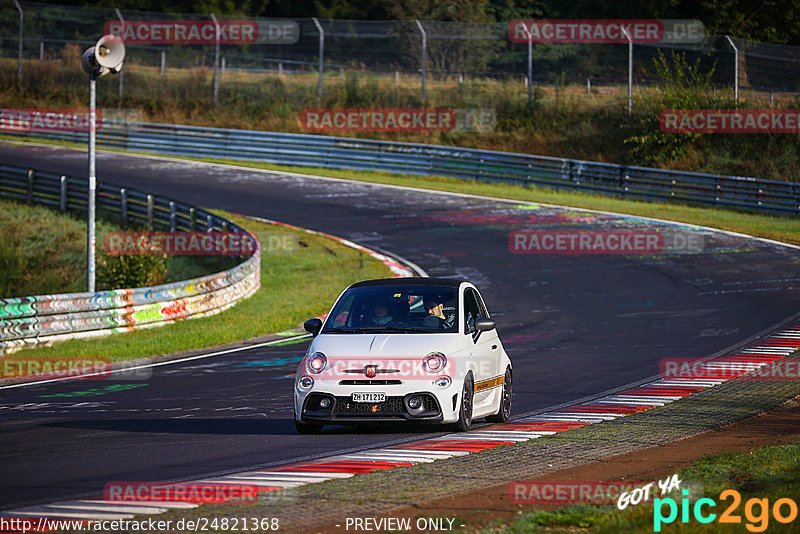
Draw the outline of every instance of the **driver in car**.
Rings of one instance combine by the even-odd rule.
[[[423,319],[423,325],[429,327],[440,330],[448,329],[452,327],[455,319],[455,314],[449,316],[445,315],[445,308],[442,298],[435,295],[426,295],[423,300],[424,306],[429,315]]]

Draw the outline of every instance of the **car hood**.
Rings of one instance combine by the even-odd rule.
[[[457,333],[447,334],[322,334],[316,337],[310,347],[309,352],[322,352],[329,358],[371,358],[421,358],[433,351],[440,352],[448,356],[464,348],[467,337]]]

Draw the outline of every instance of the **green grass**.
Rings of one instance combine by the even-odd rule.
[[[359,280],[388,277],[392,274],[382,263],[359,251],[324,237],[289,228],[279,227],[223,212],[218,213],[256,233],[263,244],[270,236],[285,236],[291,245],[285,250],[262,252],[261,273],[261,287],[254,295],[222,313],[213,316],[178,322],[170,325],[88,340],[72,340],[49,347],[27,349],[22,353],[27,357],[103,357],[116,361],[127,360],[212,346],[277,332],[296,327],[304,320],[327,311],[333,301],[346,286]]]
[[[796,461],[800,454],[800,439],[791,444],[761,448],[749,453],[732,452],[703,458],[688,468],[678,471],[683,486],[690,482],[697,487],[702,487],[702,495],[689,493],[689,522],[682,525],[680,511],[681,495],[673,495],[678,507],[678,516],[672,524],[662,525],[662,532],[739,532],[756,531],[764,525],[769,532],[797,532],[798,519],[785,526],[774,519],[772,508],[776,500],[787,497],[800,505],[800,464]],[[654,530],[654,508],[652,503],[628,507],[621,512],[613,505],[577,505],[558,510],[541,510],[525,513],[509,523],[497,524],[480,532],[486,533],[503,532],[513,533],[589,531],[595,533],[640,532],[651,534]],[[731,497],[720,499],[720,494],[727,489],[737,490],[741,495],[741,502],[732,514],[741,517],[741,526],[719,524],[719,517],[733,502]],[[712,522],[704,525],[698,522],[692,514],[695,500],[703,495],[717,503],[713,509],[703,505],[703,514],[715,513],[718,517]],[[762,516],[760,507],[751,504],[751,517],[746,514],[749,499],[769,499],[769,517]],[[789,506],[783,504],[782,515],[789,515]],[[663,515],[668,516],[668,505],[663,505]],[[748,524],[756,530],[745,529]]]

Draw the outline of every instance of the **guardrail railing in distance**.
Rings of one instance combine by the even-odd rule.
[[[224,271],[201,277],[157,286],[82,293],[29,296],[0,299],[0,354],[39,344],[78,338],[95,337],[219,313],[253,294],[260,286],[260,245],[253,235],[256,245],[253,255],[242,257],[241,263]],[[143,224],[153,229],[181,231],[224,231],[247,232],[241,226],[205,210],[168,198],[102,182],[98,186],[97,207],[119,217],[126,223]],[[0,196],[23,202],[48,205],[58,209],[85,210],[87,203],[86,179],[0,164]]]
[[[618,197],[660,202],[677,202],[750,210],[764,213],[800,215],[800,184],[754,178],[701,173],[476,149],[308,134],[298,134],[131,122],[107,120],[96,136],[100,147],[169,155],[262,161],[268,163],[325,168],[369,170],[425,175],[439,175],[464,179],[500,182],[588,192]],[[36,135],[56,139],[78,141],[86,136],[78,132],[52,132]]]

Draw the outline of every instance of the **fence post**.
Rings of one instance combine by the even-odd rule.
[[[163,48],[161,51],[160,74],[163,75],[165,71],[165,51]]]
[[[313,21],[319,33],[319,50],[318,55],[319,55],[318,78],[318,101],[321,101],[323,94],[323,79],[324,57],[324,31],[317,18],[314,16]]]
[[[124,68],[119,69],[119,79],[118,98],[121,100],[123,96],[124,78]],[[120,10],[116,7],[115,10],[116,14],[121,24],[121,31],[122,35],[125,35],[125,21],[121,14]]]
[[[190,228],[192,231],[196,230],[197,219],[196,210],[193,206],[189,211],[190,215]]]
[[[213,220],[212,215],[207,215],[206,220],[206,232],[212,232],[213,230]]]
[[[21,84],[22,80],[22,69],[23,47],[23,31],[24,13],[18,1],[14,0],[14,3],[19,13],[19,32],[18,55],[18,83]]]
[[[531,32],[526,26],[526,32],[528,33],[527,54],[527,95],[529,107],[532,103],[532,74],[533,70],[532,59],[532,37]]]
[[[154,202],[154,198],[152,194],[147,194],[147,217],[148,231],[153,231]]]
[[[44,41],[40,41],[39,52],[39,60],[42,61],[44,60]]]
[[[427,35],[421,23],[418,19],[414,19],[422,35],[422,47],[421,70],[421,97],[423,105],[426,103],[426,70],[427,48]]]
[[[120,193],[121,198],[120,203],[121,218],[123,224],[127,224],[128,220],[127,207],[128,207],[127,188],[121,188]]]
[[[219,24],[214,14],[212,12],[210,16],[215,26],[215,50],[214,69],[213,92],[213,104],[218,104],[219,69],[220,35],[220,31]]]
[[[632,96],[633,74],[633,40],[629,32],[621,25],[621,29],[625,37],[628,41],[628,111],[628,115],[630,118],[632,111]]]
[[[730,45],[733,50],[735,55],[734,74],[734,99],[738,109],[739,89],[739,51],[731,37],[729,35],[725,35],[726,39]]]
[[[224,81],[225,77],[226,65],[226,58],[222,55],[221,62],[221,73],[220,77],[221,81]]]
[[[590,78],[587,78],[587,96],[591,96],[591,82]]]
[[[59,206],[61,211],[63,212],[67,211],[67,186],[68,184],[66,175],[62,175],[60,179],[60,204]]]

